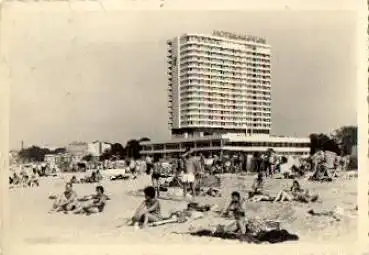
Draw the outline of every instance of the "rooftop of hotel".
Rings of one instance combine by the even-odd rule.
[[[224,31],[216,30],[211,33],[207,34],[195,33],[186,33],[181,36],[198,36],[212,38],[219,38],[231,40],[236,41],[253,42],[251,43],[266,45],[267,43],[266,39],[265,38],[253,35],[244,34],[240,34]],[[170,44],[173,42],[169,39],[166,43]]]

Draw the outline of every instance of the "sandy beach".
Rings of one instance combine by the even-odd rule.
[[[110,199],[103,213],[89,216],[57,214],[48,214],[52,201],[47,196],[59,194],[63,191],[65,182],[72,176],[64,173],[62,177],[52,177],[41,179],[40,187],[34,188],[18,188],[9,190],[10,206],[10,222],[11,228],[7,233],[12,241],[11,246],[27,245],[72,244],[105,244],[112,245],[145,243],[160,244],[235,244],[240,242],[231,240],[229,241],[213,238],[191,236],[185,233],[192,229],[206,228],[221,223],[226,223],[225,219],[210,215],[198,220],[181,224],[171,224],[136,231],[131,227],[124,225],[125,221],[129,218],[143,197],[133,195],[129,193],[150,184],[150,178],[144,175],[135,180],[119,181],[101,181]],[[356,240],[357,213],[355,209],[357,196],[356,179],[337,179],[332,183],[320,183],[301,181],[302,186],[320,194],[320,201],[312,204],[303,204],[295,202],[273,203],[269,202],[247,203],[248,217],[257,217],[282,220],[282,227],[290,232],[298,235],[300,239],[299,243],[331,243],[350,244]],[[245,194],[252,181],[252,176],[224,175],[222,179],[222,198],[204,197],[199,197],[195,200],[202,203],[217,204],[219,208],[223,208],[228,200],[230,192],[237,190]],[[344,209],[344,215],[339,222],[333,221],[328,217],[320,216],[310,216],[305,212],[312,207],[315,211],[332,210],[335,205]],[[275,194],[283,187],[290,185],[291,180],[267,179],[265,188],[271,194]],[[176,210],[185,208],[187,204],[183,201],[160,200],[164,215]],[[93,193],[96,184],[75,184],[75,190],[79,196],[87,195]]]

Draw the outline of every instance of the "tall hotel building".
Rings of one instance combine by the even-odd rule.
[[[167,62],[168,60],[169,124],[173,136],[199,136],[228,133],[251,134],[269,134],[271,129],[271,47],[266,43],[265,39],[252,36],[242,36],[225,32],[215,31],[212,35],[194,34],[186,34],[172,39],[167,42],[168,49]]]
[[[255,152],[264,152],[271,147],[280,154],[289,155],[289,154],[300,155],[309,154],[310,138],[280,137],[271,135],[272,122],[271,115],[271,47],[267,44],[265,39],[253,36],[238,35],[226,32],[216,31],[212,35],[196,34],[185,34],[167,41],[169,128],[171,132],[171,139],[160,141],[141,142],[142,148],[141,154],[150,155],[179,156],[188,146],[201,153],[231,154],[242,152],[250,155]]]

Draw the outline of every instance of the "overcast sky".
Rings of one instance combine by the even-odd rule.
[[[124,143],[130,138],[146,136],[159,139],[168,138],[167,111],[166,39],[186,32],[211,33],[214,29],[240,33],[246,33],[264,37],[272,47],[272,117],[274,134],[306,136],[313,132],[328,132],[343,125],[356,124],[356,75],[355,71],[356,21],[355,12],[293,12],[289,11],[271,12],[222,12],[156,11],[132,12],[102,13],[13,13],[2,18],[8,28],[3,33],[2,41],[6,42],[5,52],[11,68],[10,141],[11,148],[19,148],[22,138],[26,146],[34,144],[65,145],[74,140],[90,141],[98,139]]]

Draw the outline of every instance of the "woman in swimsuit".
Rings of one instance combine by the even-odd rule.
[[[305,190],[301,187],[300,183],[296,180],[294,180],[292,185],[290,189],[288,190],[284,190],[280,191],[274,200],[274,202],[281,201],[291,201],[293,200],[303,202],[307,202],[311,201],[311,202],[315,201],[318,197],[310,194],[309,190]]]
[[[142,227],[146,227],[149,222],[154,222],[159,221],[162,219],[161,214],[161,209],[159,201],[155,196],[156,192],[155,188],[151,186],[144,188],[145,199],[140,205],[137,209],[133,217],[132,218],[132,222],[135,227],[141,224]]]

